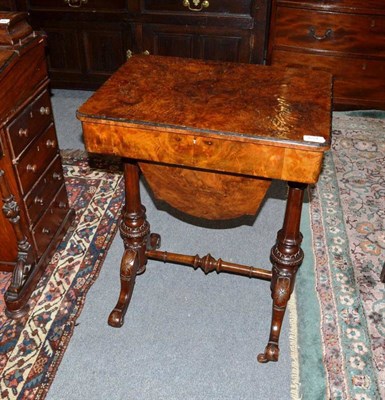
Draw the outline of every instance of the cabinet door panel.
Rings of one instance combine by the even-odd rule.
[[[168,56],[177,56],[189,58],[193,58],[194,40],[194,34],[187,32],[182,33],[179,29],[172,26],[164,25],[160,25],[146,24],[143,28],[143,45],[142,51],[148,51],[152,54]]]
[[[158,24],[145,24],[142,29],[142,46],[141,51],[147,50],[152,54],[170,56],[175,56],[237,62],[250,62],[250,49],[249,40],[251,32],[247,30],[234,30],[216,27],[214,28],[189,26]]]
[[[210,36],[206,35],[199,36],[199,54],[198,58],[210,60],[227,61],[249,62],[249,49],[247,45],[247,41],[240,35],[231,37],[227,36],[213,35]]]
[[[105,28],[100,30],[100,24],[98,29],[85,29],[82,34],[84,43],[86,69],[87,73],[104,75],[108,76],[119,68],[124,63],[125,59],[124,55],[125,53],[124,37],[121,31]]]
[[[69,72],[80,72],[81,70],[80,51],[78,35],[76,30],[74,30],[73,26],[60,26],[59,23],[57,27],[53,27],[44,25],[43,28],[48,37],[47,39],[49,51],[48,52],[48,61],[49,69],[59,72],[62,71]]]
[[[35,30],[43,30],[47,33],[48,51],[48,61],[51,81],[53,87],[66,87],[86,89],[95,89],[102,83],[125,62],[130,40],[130,30],[128,22],[113,20],[101,20],[101,16],[92,16],[91,20],[70,20],[68,14],[63,13],[60,17],[57,13],[42,14],[32,13]]]

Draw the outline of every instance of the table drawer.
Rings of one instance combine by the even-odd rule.
[[[14,158],[17,158],[35,137],[39,135],[49,124],[52,120],[52,115],[50,97],[48,91],[45,91],[28,106],[23,111],[7,128],[7,130],[13,150],[13,154]]]
[[[27,207],[30,220],[32,224],[35,224],[40,216],[42,215],[49,205],[63,182],[63,173],[59,154],[54,161],[39,180],[36,185],[28,195],[25,200]]]
[[[327,50],[337,52],[360,54],[370,54],[378,56],[385,56],[385,17],[378,15],[358,15],[338,13],[334,13],[284,7],[278,7],[275,25],[276,31],[274,41],[275,47],[287,46],[319,51]]]
[[[100,10],[104,10],[108,9],[112,10],[117,9],[125,9],[126,7],[127,0],[30,0],[29,3],[31,8],[43,8],[52,10],[57,9],[63,9],[63,8],[71,10],[87,11]]]
[[[20,162],[16,166],[20,180],[23,194],[26,194],[32,187],[44,171],[46,167],[53,159],[58,152],[58,148],[55,129],[53,125],[52,125],[33,143],[32,143],[27,153],[21,158]]]
[[[142,12],[145,13],[146,11],[155,12],[192,13],[200,12],[209,13],[219,13],[245,15],[251,15],[253,6],[255,0],[210,0],[206,1],[200,0],[178,0],[174,1],[166,0],[144,0],[142,3]]]
[[[32,232],[35,240],[39,257],[42,255],[49,245],[51,241],[54,237],[58,229],[61,225],[68,212],[69,208],[66,189],[64,183],[58,193],[51,204],[46,212],[41,219],[36,225]]]

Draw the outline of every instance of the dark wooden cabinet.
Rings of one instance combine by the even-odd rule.
[[[0,185],[2,201],[2,211],[0,215],[0,270],[12,272],[11,283],[5,295],[8,316],[21,317],[27,310],[27,301],[57,245],[65,233],[73,217],[68,202],[48,88],[48,74],[45,53],[45,38],[33,31],[26,21],[26,14],[0,12],[0,178]]]
[[[52,87],[80,89],[95,89],[100,85],[125,62],[127,50],[132,47],[131,39],[132,35],[127,12],[127,0],[29,0],[25,2],[25,6],[29,13],[32,27],[36,30],[41,30],[46,33],[48,45],[48,62]]]
[[[85,89],[96,89],[120,66],[126,61],[127,54],[147,52],[152,54],[251,63],[263,63],[264,61],[269,2],[265,0],[176,0],[172,1],[162,0],[13,0],[15,8],[28,11],[32,27],[36,30],[42,30],[47,34],[49,71],[53,87]]]
[[[174,1],[136,0],[129,3],[129,11],[133,18],[135,51],[142,52],[146,51],[155,55],[178,56],[203,59],[252,63],[263,63],[264,59],[265,40],[268,9],[266,0],[216,0],[204,1],[184,0]]]
[[[330,71],[334,77],[334,109],[369,108],[385,109],[385,2],[381,0],[369,0],[365,2],[357,0],[327,0],[323,1],[307,0],[273,0],[268,59],[270,64],[294,67],[301,67]]]

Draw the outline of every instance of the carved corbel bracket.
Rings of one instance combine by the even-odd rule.
[[[8,219],[12,226],[17,240],[17,257],[15,267],[13,271],[10,285],[5,295],[6,301],[11,302],[17,299],[34,266],[32,254],[32,247],[22,229],[20,222],[20,212],[19,205],[10,191],[6,180],[4,176],[5,174],[3,170],[0,170],[0,188],[3,204],[2,210],[4,215]]]

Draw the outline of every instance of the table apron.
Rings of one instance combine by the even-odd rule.
[[[99,154],[111,154],[127,158],[188,167],[207,170],[224,172],[311,184],[317,182],[322,166],[323,151],[303,148],[297,148],[291,144],[287,147],[281,144],[277,145],[273,143],[248,140],[239,141],[232,139],[207,136],[200,136],[194,133],[190,134],[183,134],[161,130],[129,128],[119,125],[83,122],[83,131],[86,148],[89,152]]]

